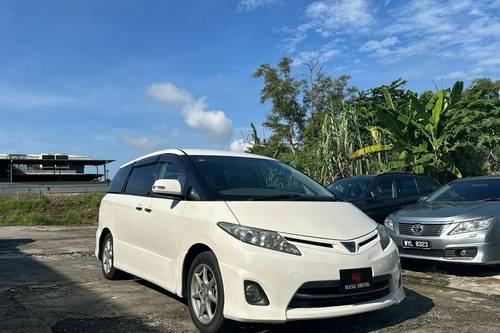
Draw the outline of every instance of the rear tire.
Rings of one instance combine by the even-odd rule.
[[[101,266],[104,277],[109,280],[116,280],[122,277],[122,272],[114,267],[114,251],[113,238],[110,232],[105,237],[102,244],[101,253]]]
[[[224,295],[223,284],[217,260],[213,252],[207,251],[199,254],[193,261],[189,269],[186,286],[186,293],[188,306],[191,317],[194,323],[199,330],[204,333],[229,332],[233,326],[231,321],[227,320],[223,315],[224,305]]]

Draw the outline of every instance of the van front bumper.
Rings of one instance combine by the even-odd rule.
[[[222,276],[225,297],[224,316],[229,319],[247,322],[284,322],[292,320],[315,319],[336,317],[378,310],[401,302],[405,296],[402,288],[400,262],[396,246],[393,241],[383,252],[377,239],[371,247],[359,253],[343,253],[334,249],[327,249],[312,245],[295,244],[301,252],[302,256],[292,255],[245,244],[231,237],[224,237],[218,247],[231,248],[218,258]],[[334,306],[298,306],[291,302],[297,292],[304,284],[322,281],[334,284],[340,280],[340,269],[372,268],[374,280],[385,278],[389,287],[382,296],[374,299],[368,295],[368,300],[350,304],[344,302]],[[245,300],[244,281],[250,281],[258,283],[265,293],[269,301],[269,305],[251,305]]]

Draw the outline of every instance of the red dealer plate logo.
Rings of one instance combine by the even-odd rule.
[[[340,270],[340,292],[347,293],[365,291],[371,288],[373,279],[372,272],[372,268],[360,268],[357,269]]]

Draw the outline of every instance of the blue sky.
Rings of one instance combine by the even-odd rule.
[[[335,76],[346,74],[352,76],[352,84],[363,89],[389,82],[399,77],[407,78],[409,87],[418,91],[450,86],[455,79],[470,80],[483,75],[498,80],[500,71],[500,1],[466,0],[427,0],[391,1],[357,0],[287,1],[283,0],[145,1],[140,0],[34,1],[4,0],[0,5],[0,153],[64,152],[117,160],[112,169],[141,154],[168,147],[203,148],[242,148],[238,141],[247,132],[250,121],[260,124],[270,106],[259,104],[259,92],[263,82],[251,77],[251,73],[262,63],[274,64],[283,56],[294,58],[297,74],[304,70],[301,64],[315,58],[324,63],[324,70]]]

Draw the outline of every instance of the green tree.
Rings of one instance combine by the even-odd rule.
[[[306,141],[314,140],[317,138],[326,114],[339,114],[343,112],[345,101],[351,99],[357,91],[357,88],[349,85],[350,77],[343,75],[337,78],[324,74],[322,68],[316,60],[307,64],[308,74],[305,80],[303,80],[303,86],[302,90],[303,100],[302,104],[306,111],[308,117],[305,131]]]
[[[264,86],[261,91],[260,99],[261,103],[271,101],[272,107],[263,124],[267,128],[271,129],[272,133],[267,142],[274,146],[285,145],[293,150],[302,143],[304,130],[306,121],[306,112],[298,100],[303,82],[296,80],[293,76],[291,70],[292,60],[288,58],[283,58],[275,68],[266,63],[262,65],[252,74],[256,78],[262,78],[264,81]]]
[[[500,99],[500,80],[493,81],[488,78],[480,78],[474,80],[465,92],[465,98],[471,98],[479,92],[481,92],[482,96],[487,99]]]
[[[353,159],[364,155],[382,151],[392,151],[397,152],[397,159],[385,164],[386,170],[405,170],[436,176],[443,182],[453,177],[462,177],[461,173],[452,160],[450,153],[455,147],[451,128],[447,124],[447,115],[455,113],[462,96],[463,82],[458,81],[451,90],[442,90],[436,93],[425,106],[414,94],[409,94],[410,105],[396,108],[387,87],[384,89],[385,107],[377,107],[376,112],[376,117],[383,124],[377,129],[387,137],[390,143],[388,146],[379,144],[365,147],[352,154]]]
[[[358,110],[365,110],[365,117],[370,118],[374,115],[372,111],[378,108],[381,104],[385,103],[384,91],[388,91],[391,97],[394,107],[398,109],[407,107],[410,101],[408,96],[409,92],[406,88],[407,81],[400,78],[389,83],[391,84],[378,86],[367,90],[360,91],[353,102]]]
[[[475,82],[465,91],[459,104],[454,112],[447,114],[447,129],[451,134],[451,141],[454,143],[451,149],[453,158],[457,166],[466,175],[471,176],[498,172],[497,154],[500,143],[500,100],[495,93],[495,89],[490,79],[482,79],[481,83]],[[476,90],[477,86],[481,86],[488,90]],[[490,83],[484,84],[486,80]]]

